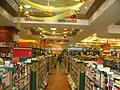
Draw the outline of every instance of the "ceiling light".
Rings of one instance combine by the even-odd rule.
[[[49,6],[50,8],[54,8],[54,6]]]
[[[40,31],[40,36],[42,34]]]
[[[65,34],[68,32],[63,32]]]
[[[83,32],[83,29],[80,29],[80,32]]]
[[[75,44],[79,44],[81,43],[77,43]]]
[[[19,7],[20,11],[24,10],[23,9],[23,6],[22,5]]]
[[[31,8],[31,6],[29,5],[24,5],[24,8]]]
[[[52,30],[57,30],[57,28],[49,28]]]
[[[88,7],[85,7],[85,9],[88,9]]]
[[[66,37],[68,35],[63,35]]]
[[[41,30],[43,30],[43,28],[38,28]]]
[[[42,33],[45,33],[45,31],[42,31]]]
[[[57,32],[53,31],[53,35],[54,34]]]
[[[15,6],[15,4],[12,5]]]

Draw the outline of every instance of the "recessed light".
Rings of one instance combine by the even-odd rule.
[[[31,6],[29,5],[24,5],[24,8],[31,8]]]
[[[40,31],[40,36],[42,34]]]
[[[49,28],[52,30],[57,30],[57,28]]]
[[[88,9],[88,7],[85,7],[85,9]]]
[[[81,43],[77,43],[75,44],[79,44]]]
[[[53,31],[53,35],[54,34],[57,32]]]
[[[68,35],[63,35],[66,37]]]
[[[15,4],[12,5],[15,6]]]
[[[43,30],[43,28],[38,28],[41,30]]]
[[[50,8],[54,8],[54,6],[49,6]]]
[[[65,34],[68,32],[63,32]]]
[[[42,31],[42,33],[45,33],[45,31]]]
[[[83,29],[80,29],[80,32],[83,32]]]

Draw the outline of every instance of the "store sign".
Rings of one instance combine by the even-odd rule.
[[[32,49],[28,48],[16,48],[14,49],[13,50],[13,56],[16,57],[32,57]],[[22,52],[22,53],[21,54],[21,52]]]

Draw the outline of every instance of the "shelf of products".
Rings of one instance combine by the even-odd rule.
[[[9,58],[13,56],[13,48],[18,46],[16,42],[15,42],[9,41],[11,42],[0,42],[0,57],[3,58]]]
[[[21,90],[25,88],[28,88],[25,90],[30,90],[30,73],[31,75],[30,70],[30,65],[27,65],[29,64],[22,62],[18,62],[20,63],[16,63],[12,66],[14,66],[14,69],[12,73],[12,83],[13,81],[12,85],[13,83],[12,88],[14,90],[19,90],[20,89]]]
[[[117,73],[116,75],[115,72],[112,71],[110,67],[105,67],[101,64],[99,64],[96,62],[89,62],[89,64],[87,64],[85,72],[86,72],[85,83],[85,90],[99,90],[97,89],[102,90],[120,90],[120,74]]]
[[[12,76],[11,78],[12,74],[10,70],[9,72],[8,70],[4,68],[0,68],[0,90],[10,90],[11,88]]]
[[[55,68],[56,62],[56,56],[49,55],[45,57],[47,60],[48,61],[47,65],[48,63],[47,70],[49,73],[50,74],[51,73],[53,68]]]
[[[77,59],[72,58],[70,57],[66,57],[68,58],[64,58],[64,65],[68,73],[68,79],[70,76],[71,79],[69,83],[71,84],[71,88],[74,90],[84,90],[84,80],[85,82],[84,78],[85,79],[84,75],[85,77],[84,72],[85,74],[84,69],[84,63]]]
[[[48,75],[47,69],[48,65],[47,67],[48,63],[47,65],[48,61],[46,58],[43,58],[38,60],[32,61],[32,78],[31,76],[32,80],[31,78],[32,82],[32,86],[31,90],[37,90],[44,89],[46,86],[48,81],[48,77],[47,79]]]
[[[70,57],[68,56],[64,56],[63,59],[63,61],[65,69],[66,74],[68,74],[70,70],[70,61],[69,63]]]

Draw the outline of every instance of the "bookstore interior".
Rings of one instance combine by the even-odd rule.
[[[120,90],[120,0],[0,0],[0,90]],[[67,81],[64,83],[65,79]]]

